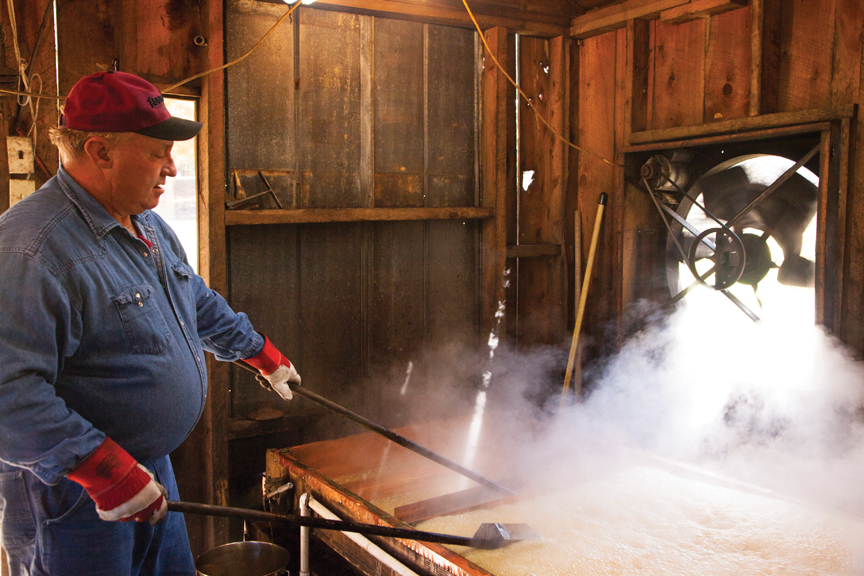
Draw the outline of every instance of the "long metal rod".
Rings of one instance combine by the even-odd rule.
[[[312,401],[388,439],[401,446],[454,471],[480,484],[509,495],[516,495],[513,491],[442,456],[384,427],[307,389],[288,381],[289,387],[293,393]],[[234,364],[258,375],[257,371],[237,360]]]
[[[186,502],[168,501],[168,511],[232,518],[238,518],[250,521],[272,522],[295,527],[304,527],[357,533],[368,535],[389,537],[464,546],[483,547],[484,540],[471,537],[459,536],[409,529],[358,523],[338,520],[330,520],[322,518],[275,514],[256,510],[218,506]]]

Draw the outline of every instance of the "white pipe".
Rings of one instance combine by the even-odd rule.
[[[300,563],[299,576],[310,576],[309,563],[309,535],[310,529],[307,527],[300,527]],[[299,500],[299,505],[300,515],[304,517],[310,516],[310,509],[308,503],[312,496],[308,493],[304,493]]]
[[[383,550],[361,534],[350,532],[341,532],[346,536],[361,547],[365,551],[371,555],[377,560],[401,576],[419,576],[418,574],[403,564],[398,560]],[[309,508],[316,512],[321,517],[332,520],[342,520],[307,493],[302,495],[300,500],[301,504],[301,515],[303,512],[304,498],[308,497],[307,503]],[[302,568],[302,553],[301,556],[301,576],[303,575]],[[301,546],[302,544],[302,532],[301,534]]]

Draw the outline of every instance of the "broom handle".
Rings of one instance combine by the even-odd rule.
[[[607,198],[607,193],[601,193],[599,197],[597,210],[588,257],[573,334],[561,397],[561,406],[564,405],[566,394],[569,389],[572,371],[578,346],[579,336],[587,298],[588,287],[590,282],[592,269],[602,220]]]

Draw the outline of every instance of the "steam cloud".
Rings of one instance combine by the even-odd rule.
[[[571,454],[567,461],[579,460],[579,438],[600,439],[615,446],[626,446],[662,457],[693,464],[711,472],[765,488],[792,499],[864,520],[864,490],[860,489],[864,468],[864,396],[864,364],[854,361],[847,352],[821,329],[800,320],[775,318],[757,325],[731,308],[719,307],[671,315],[664,323],[639,332],[597,374],[585,399],[560,413],[546,435],[534,447],[549,461],[551,454]]]

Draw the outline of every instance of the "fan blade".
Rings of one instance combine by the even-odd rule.
[[[812,288],[815,284],[815,263],[796,254],[792,254],[785,257],[783,264],[779,267],[777,278],[779,283],[790,286],[805,287]]]
[[[750,192],[751,183],[744,169],[740,166],[736,166],[711,174],[707,174],[699,180],[698,187],[702,194],[706,209],[723,221],[730,219],[746,206],[752,198],[757,195]]]

